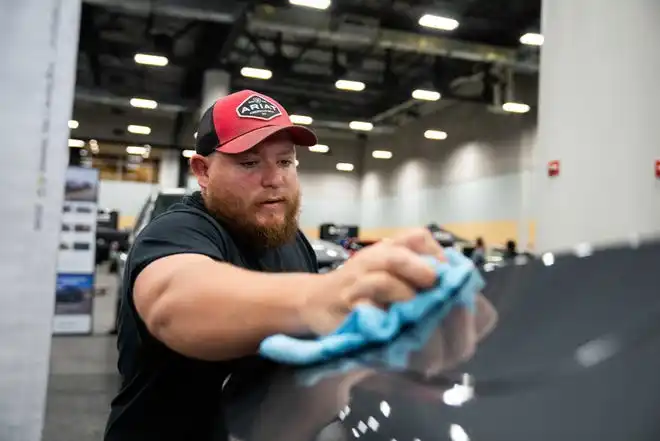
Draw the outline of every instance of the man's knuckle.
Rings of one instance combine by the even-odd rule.
[[[383,256],[385,258],[386,266],[389,272],[395,272],[400,269],[407,264],[408,260],[408,256],[405,249],[401,247],[393,247],[388,253]]]

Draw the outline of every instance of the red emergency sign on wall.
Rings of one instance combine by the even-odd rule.
[[[656,160],[655,163],[655,173],[656,177],[660,179],[660,160]]]
[[[553,160],[548,163],[548,176],[553,177],[555,177],[559,175],[560,169],[560,162],[557,160]]]

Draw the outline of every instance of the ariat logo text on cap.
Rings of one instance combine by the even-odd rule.
[[[239,118],[252,118],[266,121],[270,121],[274,118],[282,115],[281,111],[278,106],[265,98],[257,95],[251,95],[239,105],[236,109],[237,114]]]

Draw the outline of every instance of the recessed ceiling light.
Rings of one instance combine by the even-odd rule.
[[[419,100],[432,101],[436,101],[441,98],[441,94],[438,92],[430,90],[417,89],[412,92],[412,98]]]
[[[134,61],[139,64],[162,67],[167,65],[169,61],[167,57],[156,55],[139,53],[134,55]]]
[[[71,147],[77,148],[81,148],[85,147],[85,141],[77,139],[69,139],[68,142],[68,146]]]
[[[190,158],[195,154],[195,150],[183,150],[182,152],[182,156],[188,158]]]
[[[520,41],[522,44],[534,46],[542,46],[544,43],[544,37],[542,34],[536,33],[526,33],[520,37]]]
[[[369,122],[357,121],[351,121],[349,124],[350,129],[360,131],[371,131],[373,128],[373,124]]]
[[[372,153],[372,157],[378,159],[391,159],[393,155],[391,151],[379,150],[374,150]]]
[[[148,148],[147,147],[137,146],[127,146],[126,149],[126,153],[132,155],[143,155],[147,153],[148,152]]]
[[[424,133],[424,137],[428,139],[437,140],[443,140],[447,139],[447,133],[443,131],[435,130],[426,130]]]
[[[151,133],[151,128],[147,126],[135,125],[129,125],[127,128],[128,132],[135,134],[148,135]]]
[[[312,124],[313,120],[313,118],[308,116],[302,115],[298,115],[294,114],[289,116],[292,123],[296,124],[307,125]]]
[[[249,67],[243,67],[240,72],[242,76],[249,78],[267,80],[272,77],[272,71],[265,69]]]
[[[337,163],[336,165],[336,169],[340,171],[344,171],[349,172],[354,170],[354,165],[350,163]]]
[[[157,109],[158,104],[156,101],[148,99],[138,98],[132,98],[130,101],[130,105],[137,108],[153,109]]]
[[[519,113],[521,114],[529,112],[530,108],[530,106],[526,104],[522,103],[512,102],[507,102],[502,105],[502,109],[507,112],[515,113]]]
[[[316,9],[323,10],[327,9],[331,4],[331,0],[288,0],[291,5],[307,7]]]
[[[336,88],[341,90],[354,91],[363,91],[366,87],[365,83],[359,81],[343,80],[337,80],[335,84]]]
[[[321,144],[316,144],[318,145],[311,146],[309,147],[309,151],[319,153],[327,153],[329,150],[329,146]]]
[[[193,136],[196,140],[198,133],[197,132],[194,132]]]
[[[79,126],[79,122],[76,120],[70,120],[69,119],[68,124],[69,129],[77,129]]]
[[[438,16],[430,14],[425,14],[419,19],[418,23],[422,26],[440,30],[451,31],[456,29],[459,25],[459,21],[446,17]]]

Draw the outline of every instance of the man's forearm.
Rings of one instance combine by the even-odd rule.
[[[308,332],[301,316],[301,310],[310,291],[318,289],[321,275],[300,273],[272,274],[250,271],[227,264],[206,260],[197,264],[177,268],[168,279],[167,286],[154,304],[148,326],[154,335],[173,349],[187,356],[209,360],[231,359],[255,353],[260,342],[266,337],[277,333],[296,334]]]

